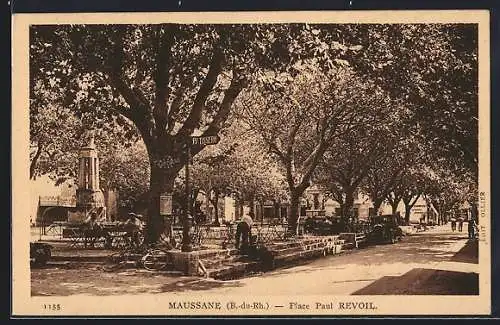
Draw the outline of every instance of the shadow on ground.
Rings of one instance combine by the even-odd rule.
[[[218,288],[235,287],[239,287],[244,286],[238,281],[226,281],[207,279],[197,279],[187,278],[164,285],[160,287],[159,291],[164,292],[174,292],[193,291],[214,289]]]
[[[477,273],[470,273],[428,269],[416,268],[400,276],[385,276],[365,287],[353,293],[353,295],[479,295],[479,279]]]
[[[479,253],[478,242],[477,240],[469,240],[463,248],[454,255],[451,259],[451,261],[456,262],[469,263],[478,264],[478,257]]]
[[[379,295],[383,294],[388,295],[479,295],[479,278],[477,273],[473,273],[420,268],[415,268],[410,271],[400,276],[385,276],[365,287],[353,293],[353,295]],[[450,257],[444,259],[447,261],[478,264],[478,242],[475,240],[469,240],[461,249]],[[446,255],[443,251],[443,254],[437,254],[433,257],[427,256],[431,260],[440,259]],[[426,250],[433,250],[432,249],[417,249],[418,254],[422,254],[426,255]],[[456,239],[448,236],[447,240]],[[460,237],[457,239],[464,239]]]

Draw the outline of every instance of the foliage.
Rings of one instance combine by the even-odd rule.
[[[259,87],[254,87],[253,92],[248,92],[242,95],[240,104],[243,118],[262,140],[280,167],[281,172],[285,175],[292,206],[292,215],[289,223],[293,228],[296,221],[298,199],[310,184],[313,173],[328,149],[336,139],[344,139],[350,135],[359,131],[364,125],[375,124],[385,116],[385,111],[391,104],[384,92],[375,85],[358,77],[349,69],[341,67],[333,68],[328,72],[323,72],[312,63],[299,67],[299,73],[279,92],[267,91],[265,82]]]
[[[148,184],[150,173],[149,164],[146,149],[142,143],[138,143],[128,148],[117,148],[112,151],[103,152],[100,167],[103,188],[116,189],[119,194],[119,203],[120,207],[132,210],[137,209],[140,205],[144,204],[143,200],[148,191]]]
[[[321,62],[329,62],[330,56],[321,48],[322,44],[315,36],[320,33],[303,25],[289,24],[271,25],[194,25],[160,24],[156,25],[70,25],[34,26],[30,28],[30,81],[42,80],[48,88],[64,89],[60,96],[65,106],[81,116],[90,114],[97,123],[105,125],[112,116],[120,115],[130,120],[135,126],[147,148],[151,170],[150,197],[148,238],[154,241],[162,227],[159,215],[159,197],[163,192],[172,192],[175,178],[183,165],[182,159],[186,138],[194,133],[208,135],[217,134],[223,127],[231,110],[233,102],[248,82],[248,78],[261,67],[278,71],[285,71],[301,57],[321,55]],[[342,55],[339,49],[332,48],[332,54]],[[203,148],[194,148],[194,156]]]
[[[350,132],[362,124],[373,123],[382,118],[372,108],[399,105],[408,113],[400,127],[419,130],[431,155],[440,159],[440,164],[475,172],[477,167],[477,28],[471,25],[410,25],[334,24],[198,25],[158,24],[154,25],[71,25],[31,26],[30,31],[30,112],[34,118],[30,129],[33,145],[32,160],[37,167],[37,148],[53,148],[54,131],[59,129],[77,139],[79,132],[59,121],[66,120],[102,131],[104,138],[120,139],[119,143],[134,142],[139,135],[146,147],[150,169],[149,227],[148,237],[154,241],[162,227],[159,215],[159,195],[174,190],[174,182],[185,162],[186,141],[190,135],[216,135],[226,127],[235,102],[251,130],[260,137],[278,163],[287,183],[292,201],[297,199],[306,188],[330,141]],[[394,170],[394,162],[388,161],[397,147],[390,146],[386,157],[376,160],[371,178],[393,179],[383,174]],[[58,175],[65,174],[57,165],[63,165],[59,152],[67,152],[65,145],[57,144],[56,154],[45,153],[46,170]],[[250,165],[240,167],[251,175],[235,182],[239,188],[253,189],[248,180],[259,179]],[[204,149],[200,146],[191,150],[194,157]],[[389,189],[375,195],[385,198]],[[110,136],[115,130],[121,135],[116,138]]]
[[[344,136],[336,138],[325,154],[323,160],[315,174],[314,181],[318,184],[336,201],[341,205],[341,215],[346,218],[351,216],[351,209],[354,203],[354,195],[358,191],[375,164],[377,160],[384,156],[392,138],[389,134],[391,130],[390,126],[393,125],[392,115],[387,112],[386,118],[378,123],[367,125],[355,131],[349,133]],[[381,107],[373,107],[376,109]]]
[[[283,195],[283,177],[279,173],[275,165],[256,138],[248,136],[248,131],[244,130],[238,122],[231,119],[231,126],[224,130],[221,141],[217,146],[208,146],[194,159],[192,173],[193,187],[198,188],[208,196],[215,208],[220,196],[232,196],[241,201],[249,201],[269,199],[275,199]]]
[[[430,153],[447,164],[447,168],[460,172],[464,167],[472,172],[477,172],[478,101],[477,26],[472,24],[387,24],[385,25],[362,25],[346,37],[351,37],[364,46],[363,51],[358,52],[360,56],[352,62],[358,72],[363,72],[390,92],[393,97],[403,99],[412,114],[411,123],[420,127],[426,140],[432,147]]]

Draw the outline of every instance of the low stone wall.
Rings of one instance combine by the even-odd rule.
[[[329,254],[340,254],[345,248],[346,241],[338,236],[305,236],[291,240],[283,241],[278,241],[267,244],[266,245],[259,259],[248,259],[244,261],[239,260],[240,257],[235,249],[208,249],[190,252],[183,252],[176,250],[171,250],[169,253],[171,254],[175,270],[181,272],[186,275],[195,276],[203,275],[218,278],[226,278],[239,277],[248,271],[263,271],[293,263],[296,261],[325,256]],[[353,241],[354,239],[356,234],[352,234]]]
[[[175,250],[168,251],[172,258],[174,269],[182,272],[186,275],[195,275],[195,276],[200,274],[200,260],[212,259],[219,258],[222,256],[227,255],[228,257],[235,254],[237,250],[231,249],[211,249],[207,250],[203,250],[188,252],[183,252]]]

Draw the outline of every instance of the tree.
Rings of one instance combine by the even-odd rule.
[[[47,89],[46,80],[34,78],[31,90],[30,113],[30,178],[34,179],[41,175],[47,175],[58,184],[77,178],[79,149],[88,143],[88,132],[92,128],[95,132],[101,168],[100,176],[102,189],[118,189],[121,197],[120,204],[130,210],[144,192],[144,186],[148,183],[142,178],[149,175],[149,168],[143,168],[143,159],[148,156],[137,144],[137,135],[132,125],[122,117],[118,116],[108,118],[104,124],[102,120],[96,120],[87,114],[76,114],[69,108],[64,106],[60,94],[60,89]],[[48,84],[57,85],[60,80],[49,80]]]
[[[374,123],[381,117],[373,107],[386,107],[390,104],[382,91],[369,82],[363,81],[352,73],[349,69],[342,68],[332,69],[328,72],[322,72],[312,64],[307,67],[298,67],[301,73],[293,77],[286,75],[280,75],[286,85],[277,93],[273,86],[269,91],[265,82],[251,93],[242,94],[240,105],[243,112],[243,117],[251,129],[255,130],[279,164],[286,179],[291,205],[291,213],[289,217],[289,231],[295,233],[297,225],[299,199],[310,184],[312,175],[322,159],[325,152],[335,138],[344,136],[367,124]]]
[[[204,192],[209,202],[213,205],[215,218],[214,222],[215,226],[220,224],[219,217],[219,199],[228,193],[231,185],[231,179],[236,171],[233,164],[231,164],[231,158],[228,156],[229,152],[221,153],[212,156],[204,156],[198,157],[197,161],[194,163],[192,171],[193,190],[197,188]]]
[[[214,207],[216,219],[215,224],[219,224],[218,215],[218,199],[227,195],[232,195],[238,200],[237,209],[243,201],[249,201],[252,211],[254,201],[270,198],[274,199],[283,186],[281,177],[269,156],[262,147],[257,138],[248,136],[248,133],[234,117],[228,121],[232,124],[222,132],[221,141],[215,146],[205,148],[196,158],[193,165],[192,177],[194,186],[202,189]]]
[[[405,206],[405,223],[409,225],[411,210],[423,193],[425,189],[425,183],[429,180],[428,175],[429,172],[425,166],[421,165],[417,165],[405,171],[402,175],[399,183],[395,191],[401,198]]]
[[[70,178],[76,178],[78,153],[80,147],[87,144],[87,133],[90,129],[95,131],[98,149],[106,157],[106,153],[129,147],[137,141],[137,134],[132,124],[121,116],[102,116],[98,118],[88,112],[80,111],[75,111],[73,107],[65,105],[64,85],[60,76],[54,71],[44,71],[44,65],[38,66],[39,60],[32,56],[30,61],[31,69],[41,69],[43,73],[31,73],[30,84],[30,179],[34,179],[38,176],[47,174],[59,184]],[[41,44],[32,44],[32,49],[39,47],[40,54],[45,54],[45,50],[52,47],[51,42]],[[61,61],[57,69],[67,72],[70,68],[67,61]]]
[[[445,169],[437,168],[428,172],[426,181],[422,192],[429,205],[433,205],[439,215],[438,222],[441,224],[447,221],[447,218],[454,213],[455,210],[458,210],[459,206],[465,202],[469,203],[473,210],[477,205],[477,179],[473,172],[465,172],[458,176],[454,173]]]
[[[114,189],[118,190],[119,196],[119,206],[124,209],[129,210],[135,210],[140,205],[145,203],[141,201],[147,196],[148,190],[148,182],[150,170],[146,149],[142,143],[139,142],[128,148],[124,147],[111,151],[101,153],[100,175],[102,180],[103,187],[107,189]]]
[[[457,141],[448,141],[461,160],[466,160],[462,154],[474,142],[474,101],[474,74],[477,69],[474,48],[474,28],[457,26],[430,26],[423,29],[417,25],[317,25],[295,24],[255,25],[194,25],[159,24],[155,25],[70,25],[35,26],[30,27],[30,71],[31,91],[40,80],[46,89],[60,99],[63,106],[79,116],[87,117],[98,125],[105,125],[116,116],[125,117],[131,122],[147,148],[150,167],[149,216],[147,239],[154,242],[162,230],[162,219],[159,215],[159,196],[166,192],[172,192],[175,179],[186,161],[185,146],[190,135],[215,135],[221,131],[232,109],[233,104],[243,89],[265,71],[271,79],[294,78],[298,73],[296,68],[311,58],[325,71],[337,66],[353,66],[357,72],[369,71],[373,81],[384,85],[397,84],[390,93],[409,102],[417,117],[419,110],[425,113],[432,107],[436,113],[443,108],[450,113],[451,118],[439,116],[438,122],[424,120],[430,131],[425,133],[432,141],[435,131],[445,139],[451,137]],[[295,195],[306,186],[311,173],[306,170],[293,185]],[[191,152],[195,155],[203,149],[194,146]],[[313,154],[311,161],[315,166],[319,155]],[[390,77],[382,84],[377,75]],[[450,127],[458,123],[460,127],[454,132]],[[30,99],[36,100],[38,95],[32,91]],[[276,89],[278,98],[282,93],[282,89]],[[419,54],[414,60],[411,53]],[[448,51],[451,45],[456,52]],[[463,82],[463,88],[455,81]]]
[[[97,120],[104,121],[111,116],[122,115],[133,123],[146,146],[150,164],[149,218],[147,236],[148,241],[156,241],[162,230],[162,219],[159,215],[159,198],[162,193],[172,192],[175,178],[185,163],[185,144],[191,134],[216,135],[223,127],[234,101],[248,82],[248,78],[261,66],[277,70],[285,70],[301,57],[320,55],[325,64],[342,57],[346,51],[334,47],[322,48],[324,44],[317,36],[319,31],[302,24],[258,25],[194,25],[158,24],[154,25],[75,25],[33,26],[30,30],[30,80],[43,80],[52,87],[65,90],[61,95],[67,108],[80,114],[89,113]],[[191,154],[195,155],[203,148],[194,147]]]
[[[418,125],[427,142],[432,145],[431,152],[436,160],[440,159],[447,163],[447,167],[459,173],[464,168],[477,173],[478,148],[478,55],[478,32],[476,24],[375,24],[373,25],[362,25],[345,35],[346,43],[354,39],[365,47],[351,63],[359,73],[363,73],[375,80],[395,98],[403,99],[412,115],[409,125]]]
[[[338,138],[334,140],[324,156],[323,160],[315,174],[314,181],[326,190],[333,199],[340,204],[341,216],[346,220],[352,216],[352,210],[354,203],[354,195],[368,174],[373,165],[385,148],[387,139],[386,132],[390,121],[379,121],[379,123],[371,124]],[[373,109],[387,109],[387,107],[373,107]]]

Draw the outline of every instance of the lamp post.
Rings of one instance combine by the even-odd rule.
[[[183,228],[183,234],[181,250],[183,252],[191,252],[192,248],[191,239],[189,233],[191,225],[191,217],[189,212],[190,208],[190,191],[189,182],[190,172],[189,168],[191,157],[191,145],[188,140],[186,143],[186,148],[187,158],[185,168],[185,196],[186,196],[184,213]]]
[[[185,169],[186,178],[185,181],[185,193],[186,199],[184,212],[183,229],[183,236],[181,250],[183,252],[191,252],[193,248],[192,247],[191,239],[189,233],[191,225],[191,217],[189,212],[190,208],[190,195],[189,178],[190,176],[189,171],[189,167],[191,160],[191,146],[193,145],[200,146],[213,145],[218,143],[220,139],[218,135],[212,136],[209,135],[205,136],[193,136],[187,137],[185,142],[187,158]]]

